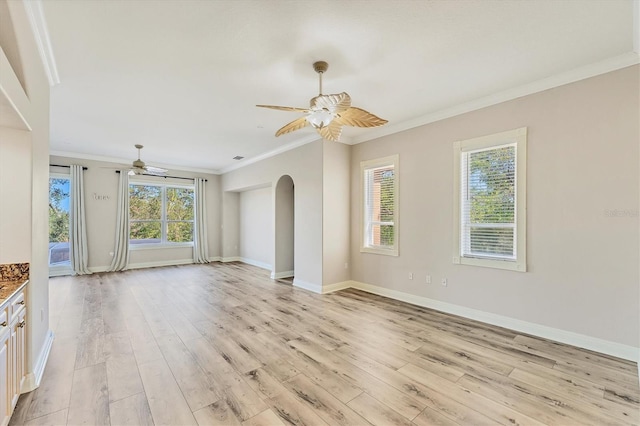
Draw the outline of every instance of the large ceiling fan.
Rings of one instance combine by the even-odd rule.
[[[133,161],[132,166],[128,173],[130,175],[141,175],[145,174],[157,176],[166,176],[168,170],[166,169],[151,166],[147,166],[144,161],[141,160],[140,155],[140,151],[144,146],[140,144],[136,144],[135,147],[138,151],[138,159]]]
[[[309,108],[302,108],[266,105],[255,105],[258,107],[305,113],[305,115],[287,124],[278,130],[275,135],[279,136],[303,128],[308,125],[313,126],[323,138],[332,141],[339,141],[343,126],[366,127],[377,127],[385,124],[389,121],[383,119],[360,108],[351,106],[351,97],[346,93],[322,95],[322,75],[328,68],[327,62],[319,61],[313,64],[314,69],[319,75],[319,95],[311,99]]]

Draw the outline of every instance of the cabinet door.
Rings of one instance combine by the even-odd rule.
[[[9,348],[10,354],[11,373],[9,378],[11,387],[10,399],[10,409],[13,410],[18,400],[25,374],[25,350],[26,310],[23,309],[18,316],[17,320],[12,324],[11,331],[11,340]]]
[[[0,339],[0,424],[7,424],[11,413],[11,408],[10,404],[12,396],[12,391],[10,369],[10,354],[9,350],[10,334],[10,332],[2,333]]]
[[[26,315],[26,309],[24,309],[19,316],[17,327],[17,335],[15,351],[17,366],[16,376],[14,378],[17,386],[16,393],[16,403],[20,393],[21,395],[22,386],[26,377]]]

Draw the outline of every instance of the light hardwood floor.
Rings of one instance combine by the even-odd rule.
[[[319,295],[291,287],[288,283],[269,280],[267,271],[238,263],[224,264],[214,263],[50,279],[51,325],[56,335],[41,387],[21,397],[10,424],[47,424],[290,425],[456,425],[542,425],[636,425],[640,423],[637,364],[354,290]]]

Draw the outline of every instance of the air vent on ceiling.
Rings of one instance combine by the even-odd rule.
[[[232,158],[235,160],[241,160],[245,158],[242,156],[236,156]]]

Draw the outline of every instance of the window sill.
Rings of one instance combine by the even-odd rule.
[[[453,262],[454,264],[458,264],[474,266],[486,267],[490,268],[508,270],[520,272],[526,272],[526,264],[521,262],[508,260],[498,260],[482,258],[462,257],[454,257]]]
[[[161,243],[139,244],[129,244],[129,250],[132,251],[144,250],[163,249],[188,248],[192,248],[194,243],[190,242],[188,243]]]
[[[360,250],[361,253],[380,254],[380,255],[393,256],[397,257],[398,255],[398,250],[394,248],[392,249],[379,248],[371,247],[361,247]]]
[[[50,266],[49,269],[49,277],[66,276],[74,275],[73,274],[73,269],[71,269],[70,265],[66,265],[62,266],[56,265],[58,266]]]

